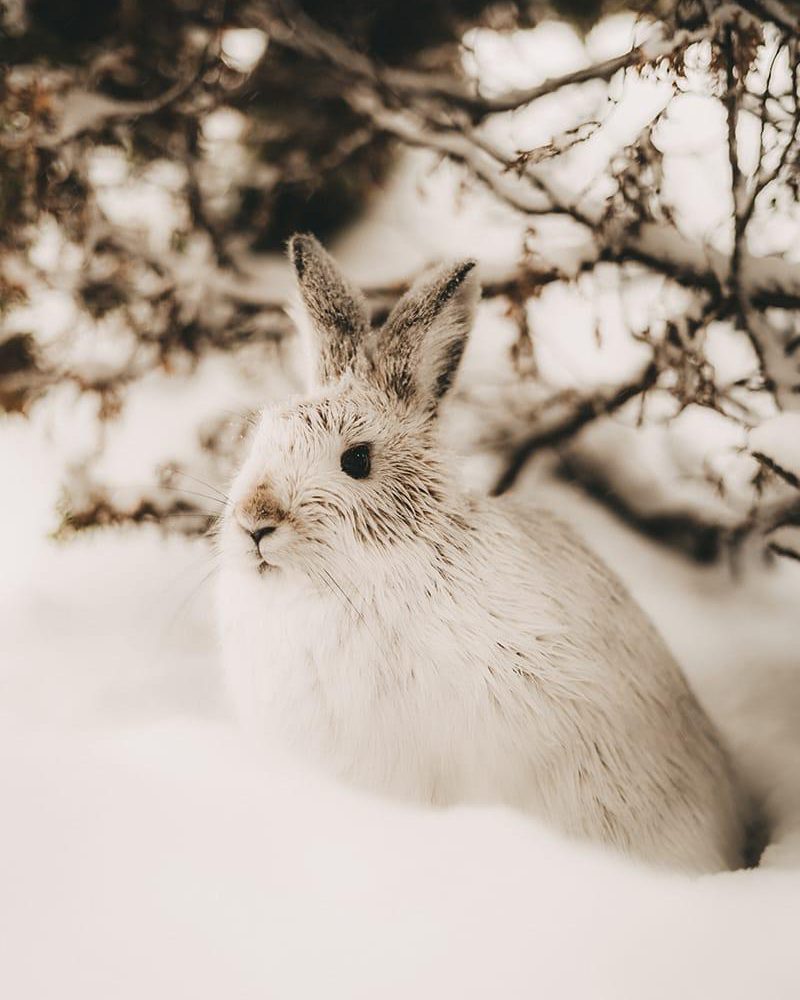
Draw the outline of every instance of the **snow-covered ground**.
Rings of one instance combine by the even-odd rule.
[[[624,578],[657,623],[777,819],[772,842],[759,869],[693,878],[649,870],[593,847],[567,842],[522,816],[498,808],[432,811],[371,799],[301,771],[291,762],[260,757],[237,733],[223,702],[213,645],[211,547],[149,528],[88,534],[63,545],[48,541],[66,463],[85,459],[96,447],[95,399],[76,401],[68,388],[38,406],[31,422],[9,417],[0,427],[0,822],[0,996],[13,1000],[171,998],[547,998],[795,1000],[800,994],[797,948],[800,907],[800,565],[784,560],[768,568],[750,560],[738,579],[724,567],[699,568],[633,534],[601,509],[533,467],[517,488],[560,509]],[[417,155],[364,224],[345,236],[336,249],[355,279],[377,282],[399,279],[439,256],[479,255],[484,275],[508,269],[518,258],[525,224],[481,193],[462,202],[453,170]],[[98,477],[134,497],[157,463],[174,457],[197,458],[197,428],[207,412],[239,407],[281,388],[252,366],[246,386],[232,359],[215,358],[189,379],[156,373],[132,389],[120,422],[108,424]],[[533,305],[540,363],[555,386],[618,378],[627,347],[615,331],[614,308],[600,286],[581,296],[555,291]],[[661,484],[713,461],[750,463],[743,440],[708,426],[707,414],[690,413],[634,448],[623,426],[605,424],[606,456],[626,450],[641,478],[647,461],[659,466]],[[718,206],[694,182],[721,158],[708,127],[701,130],[705,149],[677,149],[668,182],[698,196],[684,214],[708,234],[719,223]],[[465,362],[469,385],[490,389],[508,319],[484,310]],[[567,35],[515,40],[524,64],[545,76],[587,57]],[[56,313],[69,325],[64,303],[43,297],[16,320],[53,334]],[[545,101],[537,114],[515,117],[532,145],[555,130]],[[478,37],[473,56],[511,74],[511,84],[531,83]],[[664,97],[657,79],[640,85],[640,113]],[[619,106],[610,128],[618,143],[637,125]],[[588,153],[603,153],[608,131],[576,157],[573,170],[584,175]],[[630,40],[596,33],[593,59]],[[700,99],[689,94],[679,108],[696,124]],[[577,115],[603,94],[575,94]],[[486,463],[478,461],[469,470],[486,483]],[[796,452],[770,451],[794,467]]]
[[[60,547],[45,540],[58,480],[58,457],[36,428],[13,419],[0,430],[0,467],[6,470],[0,531],[0,644],[0,993],[14,999],[165,997],[426,997],[793,998],[800,994],[797,935],[800,889],[800,674],[796,643],[800,567],[786,562],[736,581],[722,569],[698,569],[630,534],[606,514],[532,472],[522,487],[554,502],[616,566],[659,623],[707,703],[784,819],[760,869],[693,879],[651,871],[589,847],[566,842],[521,816],[496,808],[435,812],[374,800],[300,772],[289,762],[261,759],[240,739],[224,708],[216,671],[209,585],[196,589],[211,565],[205,543],[163,538],[156,530],[98,533]]]

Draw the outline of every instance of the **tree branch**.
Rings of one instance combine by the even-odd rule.
[[[659,372],[655,362],[651,362],[637,379],[615,390],[612,394],[600,393],[580,401],[572,414],[555,425],[544,430],[536,431],[514,450],[505,469],[492,490],[492,495],[497,496],[506,492],[512,487],[526,463],[536,452],[559,445],[572,437],[587,424],[601,416],[607,416],[619,409],[632,399],[643,394],[655,385]]]

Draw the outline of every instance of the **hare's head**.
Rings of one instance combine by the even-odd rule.
[[[415,285],[397,304],[381,329],[372,329],[363,297],[344,279],[332,259],[312,236],[294,236],[289,249],[300,295],[310,383],[308,394],[265,409],[248,457],[233,486],[226,535],[227,548],[264,570],[291,566],[307,573],[343,558],[360,562],[378,552],[395,552],[405,543],[435,547],[454,525],[453,492],[436,445],[436,417],[440,401],[451,386],[466,343],[479,290],[469,261],[445,268]]]

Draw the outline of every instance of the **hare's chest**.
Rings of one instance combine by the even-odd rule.
[[[228,689],[239,717],[249,730],[277,741],[339,772],[351,773],[366,760],[377,766],[384,744],[397,748],[402,719],[408,714],[409,682],[414,672],[404,645],[391,635],[342,608],[340,603],[283,582],[257,581],[260,586],[227,588],[223,579],[220,594],[219,618],[224,666]],[[226,599],[227,590],[238,593],[235,601]]]

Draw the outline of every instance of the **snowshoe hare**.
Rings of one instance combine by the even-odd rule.
[[[504,803],[524,810],[567,832],[601,841],[644,859],[700,872],[739,866],[744,845],[744,803],[716,732],[658,634],[616,576],[553,515],[510,497],[491,499],[464,491],[437,439],[437,408],[453,382],[466,342],[479,289],[469,261],[438,271],[405,294],[380,330],[372,329],[363,300],[312,236],[295,236],[289,247],[304,310],[313,385],[308,395],[265,409],[247,458],[234,482],[222,527],[219,622],[225,672],[234,702],[248,725],[342,778],[373,789],[429,803]]]

